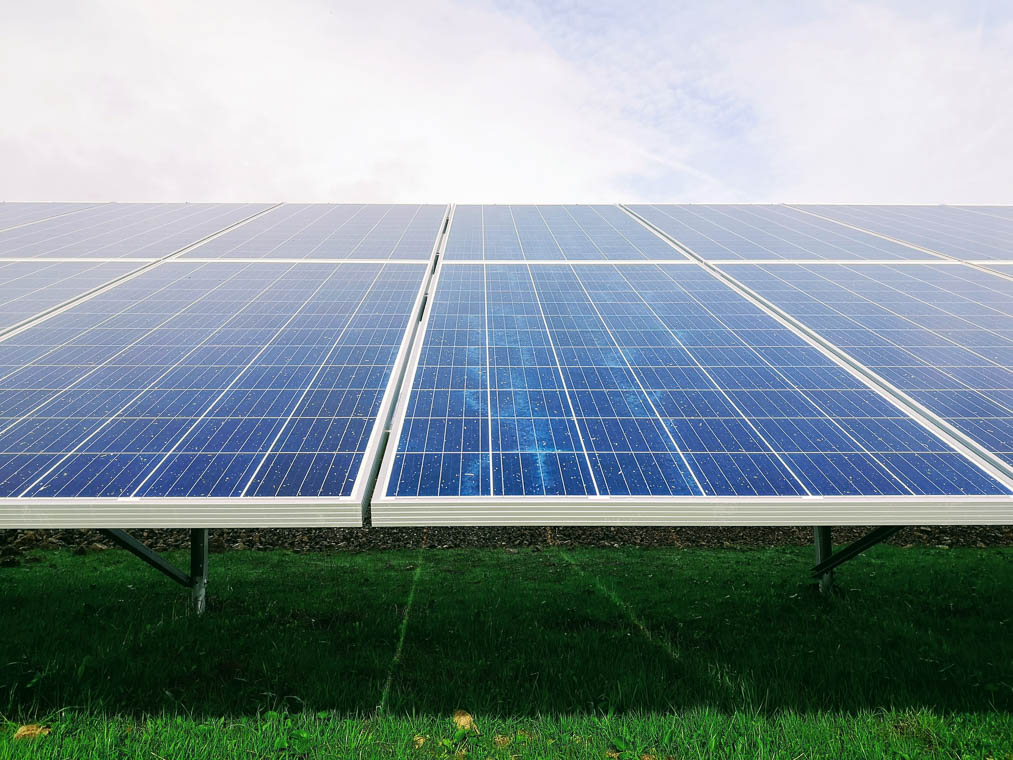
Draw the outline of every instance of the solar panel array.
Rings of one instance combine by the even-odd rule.
[[[2,204],[0,222],[0,526],[273,525],[440,524],[762,524],[914,522],[1009,522],[1013,517],[1013,219],[1008,207],[640,206],[456,206],[328,204]]]

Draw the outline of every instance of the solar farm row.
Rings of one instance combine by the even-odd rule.
[[[53,204],[37,209],[0,209],[0,525],[358,525],[366,508],[374,524],[505,523],[871,523],[904,515],[923,522],[995,522],[1013,519],[1013,256],[1007,254],[1013,223],[1006,207],[575,206],[456,206],[448,223],[445,207],[329,204]],[[938,230],[930,247],[905,228]]]

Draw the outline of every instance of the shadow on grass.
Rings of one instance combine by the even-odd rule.
[[[251,714],[268,709],[328,710],[371,715],[383,701],[387,714],[448,714],[459,707],[484,715],[520,716],[681,710],[695,707],[762,712],[928,707],[946,711],[1010,711],[1013,706],[1013,550],[937,551],[881,547],[841,570],[842,596],[823,600],[808,585],[809,553],[798,549],[739,551],[604,549],[508,553],[499,549],[318,555],[238,552],[212,558],[211,604],[205,618],[188,615],[185,592],[118,550],[78,558],[64,552],[39,553],[40,562],[0,571],[3,632],[0,638],[0,711],[14,721],[74,706],[127,715],[160,712],[198,717]]]

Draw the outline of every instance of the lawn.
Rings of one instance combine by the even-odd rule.
[[[277,758],[713,758],[1013,758],[1013,549],[903,549],[881,545],[839,570],[840,594],[824,599],[810,586],[811,551],[797,548],[742,550],[641,549],[435,550],[316,554],[245,551],[212,556],[209,612],[201,619],[188,614],[187,593],[119,549],[76,556],[66,551],[37,552],[30,563],[0,571],[0,757]],[[12,739],[18,726],[39,723],[52,731],[35,739]]]

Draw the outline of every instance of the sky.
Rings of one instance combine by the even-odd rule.
[[[416,0],[405,2],[75,0],[36,0],[5,5],[0,56],[0,200],[441,202],[747,202],[1013,203],[1013,3],[1003,0],[892,2],[569,2],[565,0]]]

